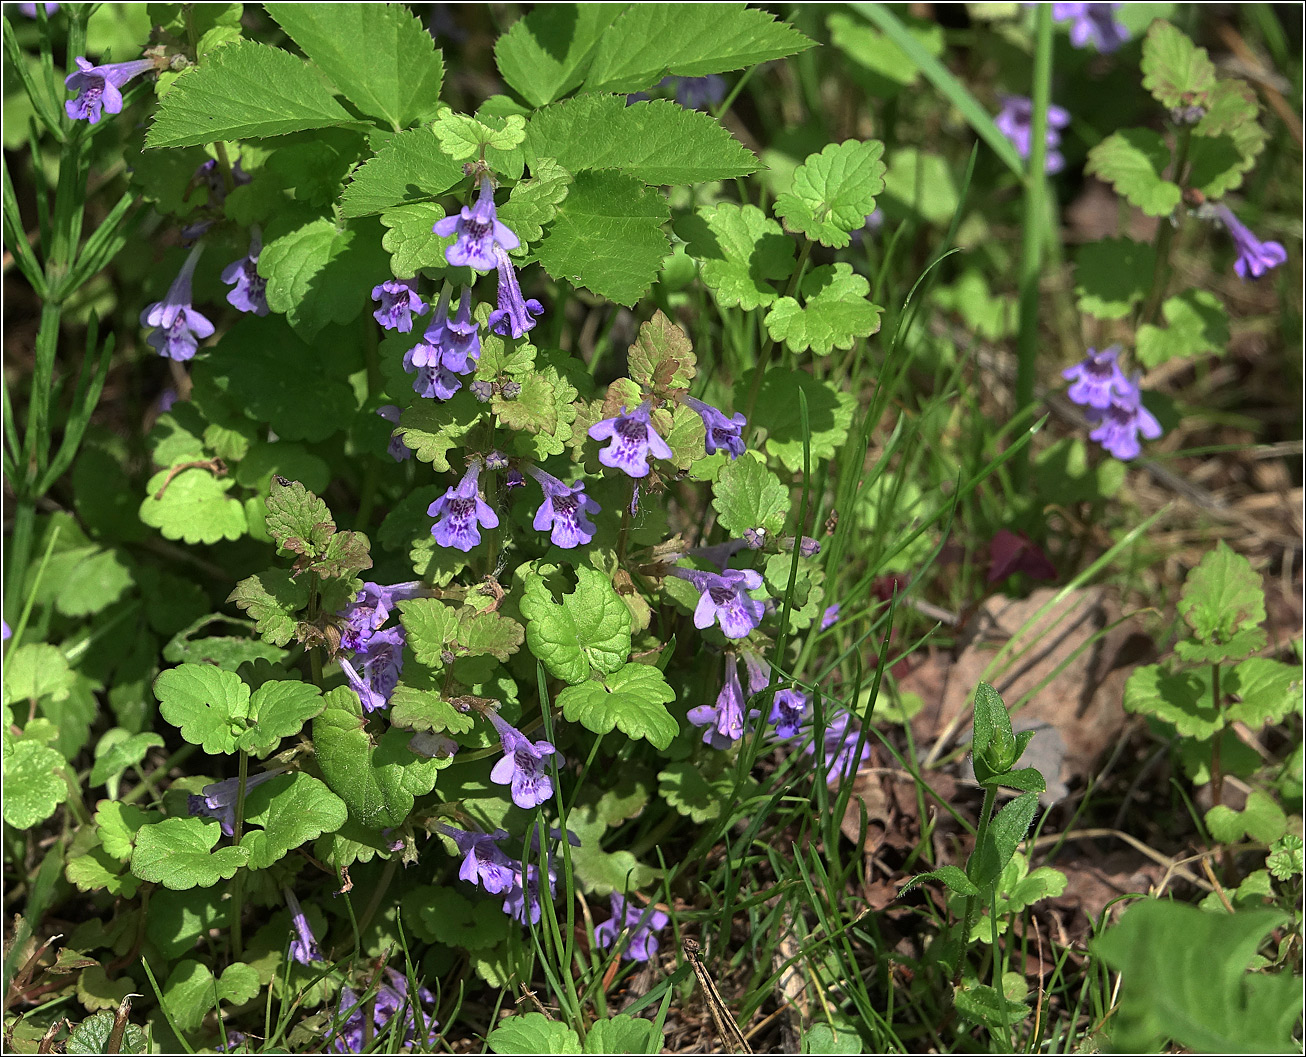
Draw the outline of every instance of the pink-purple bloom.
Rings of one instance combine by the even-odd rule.
[[[535,298],[524,300],[513,264],[501,245],[496,244],[493,249],[498,275],[497,307],[488,318],[488,327],[497,334],[519,339],[534,327],[543,311],[543,305]]]
[[[546,740],[531,741],[492,711],[488,716],[499,735],[504,755],[493,767],[490,777],[497,784],[510,786],[512,799],[519,808],[531,809],[547,802],[553,793],[552,778],[545,769],[544,762],[549,756],[558,754],[556,748]]]
[[[261,235],[256,227],[251,232],[251,240],[247,255],[226,266],[221,273],[222,282],[234,287],[227,295],[227,302],[242,312],[263,316],[269,315],[269,307],[266,300],[266,280],[257,272],[257,265],[261,250]]]
[[[839,711],[829,718],[822,738],[827,784],[836,784],[859,769],[870,757],[870,749],[862,737],[860,728],[853,724],[851,715],[845,711]],[[809,754],[816,755],[815,742],[811,742],[803,750]],[[861,741],[861,751],[857,751]]]
[[[437,824],[437,828],[454,842],[464,858],[459,870],[460,879],[483,887],[487,893],[498,894],[510,890],[517,882],[519,865],[507,856],[499,846],[499,842],[508,836],[507,830],[499,829],[489,834],[457,829],[443,824]]]
[[[192,816],[206,816],[219,820],[223,835],[234,836],[235,810],[238,797],[239,777],[228,779],[205,786],[199,794],[189,794],[188,799],[188,813]],[[255,775],[246,776],[246,795],[260,784],[285,772],[286,767],[275,767]]]
[[[1070,22],[1069,38],[1074,48],[1083,48],[1092,43],[1101,54],[1115,51],[1127,41],[1130,35],[1128,29],[1115,18],[1116,13],[1123,5],[1119,3],[1053,3],[1052,8],[1052,19],[1057,22]]]
[[[482,464],[479,459],[473,461],[458,485],[448,489],[445,494],[428,507],[428,515],[436,519],[431,531],[439,546],[454,548],[467,553],[481,542],[479,527],[496,528],[500,524],[497,515],[481,497],[478,482]]]
[[[1286,262],[1287,256],[1283,245],[1275,241],[1262,242],[1246,226],[1241,223],[1227,206],[1222,204],[1215,206],[1214,212],[1234,241],[1238,254],[1234,268],[1240,278],[1259,278],[1270,270]]]
[[[198,341],[213,335],[215,328],[211,321],[192,307],[192,278],[203,246],[198,244],[191,252],[163,301],[150,304],[140,314],[141,325],[155,328],[145,340],[162,355],[176,361],[188,361],[197,353]]]
[[[358,695],[363,709],[369,713],[386,707],[402,673],[405,636],[403,628],[397,627],[374,632],[355,654],[352,660],[340,657],[339,664],[350,686]]]
[[[402,439],[392,433],[387,446],[387,452],[395,461],[400,462],[410,459],[413,455],[413,451],[405,445]],[[401,417],[401,409],[396,405],[387,404],[377,408],[376,413],[388,422],[397,425]]]
[[[694,625],[701,631],[718,622],[724,635],[731,639],[742,639],[759,625],[765,613],[764,603],[749,597],[746,592],[762,587],[762,575],[754,570],[725,570],[720,574],[672,568],[671,573],[692,582],[702,593],[694,613]]]
[[[502,906],[502,911],[523,925],[537,924],[543,914],[540,898],[540,870],[536,865],[532,864],[518,871],[516,882],[508,891]],[[550,863],[547,877],[549,893],[551,898],[556,894],[556,872]]]
[[[533,526],[537,531],[550,531],[551,542],[560,548],[568,549],[587,544],[593,539],[596,529],[588,517],[600,512],[600,506],[586,494],[584,481],[578,480],[570,488],[563,482],[537,467],[528,467],[527,472],[540,483],[543,494],[543,500],[534,517]]]
[[[414,389],[422,397],[448,400],[461,388],[462,383],[458,376],[472,373],[480,357],[480,340],[477,326],[471,317],[472,299],[470,288],[463,286],[458,311],[451,320],[448,315],[450,292],[447,287],[440,299],[434,315],[421,340],[406,352],[403,362],[405,371],[416,374]]]
[[[340,614],[346,620],[341,637],[341,648],[352,651],[364,650],[370,640],[387,622],[397,601],[414,599],[422,594],[423,586],[420,581],[403,582],[391,585],[383,585],[370,581],[364,583],[357,596]]]
[[[1114,397],[1106,409],[1089,408],[1085,415],[1091,423],[1097,423],[1097,428],[1090,433],[1090,439],[1097,441],[1108,453],[1123,461],[1131,460],[1140,454],[1139,434],[1150,441],[1159,438],[1163,432],[1160,423],[1143,405],[1140,392],[1135,381],[1127,395]]]
[[[621,954],[622,959],[645,962],[649,962],[656,957],[659,947],[658,934],[670,924],[668,915],[651,904],[642,908],[629,902],[627,898],[614,890],[610,895],[611,918],[595,927],[595,938],[598,945],[605,949],[610,949],[617,943],[622,930],[628,931],[628,940]]]
[[[777,691],[774,696],[772,708],[769,718],[777,737],[785,739],[792,738],[800,733],[800,727],[806,715],[808,700],[806,695],[798,690],[793,688]]]
[[[1067,391],[1067,397],[1073,402],[1082,406],[1100,409],[1108,408],[1115,399],[1127,397],[1136,389],[1125,376],[1117,361],[1120,347],[1114,345],[1100,351],[1090,348],[1084,360],[1062,371],[1063,377],[1072,382]]]
[[[1002,108],[994,120],[995,126],[1016,148],[1022,158],[1028,159],[1031,152],[1032,138],[1033,105],[1030,98],[1004,95]],[[1049,104],[1047,116],[1045,169],[1047,173],[1055,173],[1064,168],[1064,159],[1057,149],[1060,142],[1060,130],[1070,123],[1070,114],[1060,106]]]
[[[498,219],[494,201],[492,184],[489,176],[483,176],[478,200],[470,207],[463,206],[459,215],[447,217],[437,222],[431,230],[444,238],[456,234],[458,239],[446,252],[446,261],[452,266],[469,266],[480,271],[487,271],[496,267],[495,246],[509,251],[521,245],[517,236]]]
[[[76,60],[78,70],[65,77],[66,88],[78,92],[75,97],[65,102],[66,115],[73,120],[83,119],[94,125],[101,119],[102,113],[119,114],[123,106],[122,86],[137,76],[157,67],[153,60],[143,59],[114,64],[94,65],[80,55]]]
[[[824,610],[820,626],[821,631],[827,630],[831,627],[839,620],[841,607],[841,603],[834,603]]]
[[[624,405],[617,416],[601,420],[589,428],[588,435],[595,440],[611,440],[610,445],[598,454],[602,465],[621,470],[632,477],[641,478],[649,473],[649,454],[662,459],[672,459],[672,451],[650,422],[650,404],[646,400],[635,411],[627,413]]]
[[[687,719],[691,724],[705,728],[702,741],[715,749],[728,749],[737,742],[745,732],[744,697],[738,674],[738,660],[733,654],[727,654],[725,681],[714,705],[701,705],[688,710]]]
[[[301,965],[308,965],[314,962],[325,961],[306,917],[299,902],[291,889],[283,886],[283,894],[291,913],[291,917],[293,933],[291,938],[290,951],[292,958]]]
[[[413,315],[424,315],[428,307],[416,291],[416,279],[390,279],[372,288],[371,297],[380,304],[373,314],[377,322],[386,329],[406,333],[412,331]]]
[[[746,450],[742,432],[747,423],[743,414],[737,412],[728,418],[718,409],[693,397],[685,396],[681,400],[700,416],[705,428],[705,450],[708,455],[712,455],[718,450],[725,450],[732,461],[737,458]]]
[[[437,1023],[432,1013],[436,1000],[434,994],[426,987],[419,987],[415,996],[409,995],[407,979],[394,969],[386,967],[384,978],[375,995],[372,1005],[373,1039],[388,1029],[392,1020],[399,1016],[400,1024],[394,1035],[398,1048],[410,1047],[419,1037],[418,1010],[421,1014],[422,1049],[428,1050],[436,1045],[438,1040]],[[365,1047],[364,1019],[366,1003],[349,987],[343,987],[340,993],[338,1015],[347,1018],[332,1041],[331,1051],[338,1053],[362,1053]]]

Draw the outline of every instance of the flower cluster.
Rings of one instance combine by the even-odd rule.
[[[1130,36],[1128,29],[1116,19],[1116,13],[1123,5],[1119,3],[1086,2],[1082,3],[1052,3],[1052,19],[1059,23],[1070,22],[1069,35],[1072,46],[1082,49],[1091,43],[1099,52],[1106,54],[1116,50],[1129,40]]]
[[[1119,347],[1112,346],[1100,351],[1090,348],[1084,360],[1063,371],[1063,377],[1072,382],[1067,394],[1072,401],[1085,407],[1088,420],[1097,426],[1089,436],[1116,458],[1126,461],[1137,457],[1141,450],[1138,435],[1150,440],[1160,438],[1162,431],[1159,421],[1143,406],[1137,377],[1127,378],[1118,364]]]
[[[1001,109],[994,119],[995,126],[1015,146],[1021,158],[1028,159],[1032,148],[1033,102],[1027,97],[1003,95]],[[1049,105],[1047,115],[1045,170],[1051,175],[1064,169],[1065,161],[1058,149],[1060,142],[1060,131],[1070,123],[1070,114],[1060,106]]]
[[[340,647],[352,654],[352,659],[341,656],[338,660],[351,688],[355,690],[365,711],[372,712],[386,707],[402,672],[405,635],[402,626],[386,627],[396,602],[418,597],[423,586],[417,581],[388,585],[366,582],[357,596],[339,615],[342,619]]]
[[[648,962],[656,958],[659,942],[657,934],[667,927],[670,920],[667,914],[651,904],[644,908],[631,904],[627,898],[614,890],[610,895],[611,918],[595,927],[595,940],[602,949],[613,949],[624,932],[627,936],[626,942],[621,948],[621,959]]]
[[[459,870],[459,878],[485,889],[487,893],[504,896],[502,911],[522,925],[537,924],[542,915],[540,896],[540,869],[534,864],[526,864],[510,858],[498,845],[509,836],[502,828],[490,834],[458,829],[437,823],[438,830],[452,840],[464,858]],[[547,872],[547,883],[550,899],[556,895],[556,873],[550,861]],[[539,851],[538,831],[532,838],[532,849]],[[570,834],[567,839],[574,845],[578,843]]]
[[[407,1047],[419,1041],[424,1050],[434,1047],[438,1040],[438,1024],[431,1011],[436,1001],[434,994],[426,987],[419,987],[414,995],[409,993],[407,979],[395,969],[387,967],[372,1002],[372,1037],[379,1035],[384,1031],[394,1031],[398,1047]],[[337,1015],[346,1018],[332,1040],[331,1053],[360,1053],[364,1051],[365,1035],[365,1002],[348,986],[341,988]],[[398,1026],[390,1026],[397,1017]]]

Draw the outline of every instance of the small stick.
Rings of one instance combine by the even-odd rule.
[[[754,1053],[707,972],[700,955],[701,949],[699,943],[691,937],[683,940],[683,948],[702,990],[717,1031],[728,1052],[750,1054]]]

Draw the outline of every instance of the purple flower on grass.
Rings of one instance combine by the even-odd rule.
[[[234,287],[227,295],[227,301],[241,312],[264,316],[270,314],[266,298],[266,280],[257,273],[257,265],[261,250],[261,236],[257,228],[252,228],[249,252],[246,256],[226,266],[221,273],[222,282]]]
[[[497,307],[488,318],[488,325],[496,334],[520,338],[534,327],[543,311],[542,303],[535,299],[524,300],[513,264],[504,249],[495,244],[494,253],[498,276]]]
[[[432,320],[419,342],[406,352],[403,363],[405,371],[417,374],[413,389],[422,397],[448,400],[463,386],[457,375],[470,375],[479,359],[480,343],[477,325],[471,320],[472,302],[470,288],[463,287],[458,311],[452,320],[448,318],[449,289],[443,293]]]
[[[431,531],[438,545],[468,552],[481,542],[479,527],[496,528],[500,524],[497,515],[480,496],[478,481],[482,465],[481,460],[474,460],[457,486],[449,488],[444,495],[430,505],[426,513],[436,519]]]
[[[385,708],[402,672],[405,634],[403,629],[397,627],[374,632],[352,660],[340,656],[339,663],[350,686],[358,695],[365,713]]]
[[[1128,29],[1115,19],[1115,13],[1123,5],[1119,3],[1053,3],[1052,8],[1052,19],[1057,22],[1071,22],[1069,37],[1074,48],[1083,48],[1091,43],[1103,54],[1115,51],[1127,41],[1130,35]]]
[[[585,493],[585,481],[579,480],[571,487],[537,467],[528,467],[527,472],[540,483],[544,498],[534,517],[533,526],[537,531],[550,531],[551,542],[565,550],[587,544],[593,539],[596,529],[587,515],[599,514],[601,507]]]
[[[540,896],[540,872],[538,867],[532,864],[518,873],[516,882],[508,892],[502,905],[502,911],[523,925],[532,925],[538,923],[542,915]],[[551,899],[556,893],[556,873],[550,864],[547,880]]]
[[[1011,141],[1022,158],[1028,159],[1031,151],[1032,137],[1033,105],[1031,100],[1026,97],[1002,95],[1002,110],[995,116],[994,123],[1002,134]],[[1066,110],[1056,105],[1049,105],[1047,117],[1045,170],[1050,174],[1061,171],[1065,164],[1064,159],[1057,149],[1060,142],[1060,130],[1069,124],[1070,116]]]
[[[413,457],[413,451],[405,445],[402,439],[392,434],[387,447],[388,454],[397,462],[401,462]],[[377,408],[376,414],[391,423],[396,425],[400,422],[401,410],[395,405],[387,404]]]
[[[65,102],[66,115],[73,120],[83,119],[94,125],[101,119],[102,113],[119,114],[123,106],[122,86],[137,76],[157,67],[153,60],[143,59],[114,64],[94,65],[80,55],[76,60],[78,70],[65,77],[66,88],[78,92],[75,97]]]
[[[238,797],[239,778],[232,778],[205,786],[200,794],[189,794],[188,799],[188,813],[192,816],[206,816],[219,820],[223,835],[234,836],[235,810]],[[286,767],[276,767],[246,778],[246,795],[260,784],[286,771]]]
[[[325,961],[300,904],[293,892],[287,887],[282,888],[283,894],[291,913],[292,926],[294,933],[291,939],[290,952],[295,961],[302,965],[308,965],[314,962]]]
[[[820,626],[820,630],[826,630],[832,626],[839,620],[841,605],[840,603],[835,603],[824,610]]]
[[[498,829],[489,834],[462,830],[442,824],[437,824],[437,828],[454,842],[464,857],[459,872],[460,879],[482,886],[487,893],[496,894],[510,890],[517,882],[517,865],[500,848],[498,842],[509,836],[506,830]]]
[[[38,7],[44,8],[45,13],[48,17],[53,15],[59,11],[60,7],[59,3],[51,2],[47,2],[42,4],[32,3],[21,3],[17,5],[20,12],[29,18],[36,19],[38,14]]]
[[[656,957],[659,946],[657,934],[668,926],[669,916],[651,904],[642,908],[631,903],[614,890],[610,895],[611,918],[595,927],[595,938],[598,945],[605,949],[610,949],[617,943],[622,930],[629,930],[629,938],[620,956],[626,960],[649,962]]]
[[[1214,209],[1215,214],[1233,239],[1238,252],[1235,269],[1240,278],[1259,278],[1272,269],[1286,262],[1287,256],[1283,245],[1274,241],[1261,242],[1247,227],[1241,223],[1227,206],[1217,205]]]
[[[675,101],[683,107],[691,109],[699,109],[720,104],[724,99],[727,92],[727,85],[725,79],[715,73],[699,77],[676,77]]]
[[[860,755],[856,749],[861,736],[860,728],[851,723],[851,715],[845,711],[840,711],[829,717],[822,739],[826,772],[827,784],[835,785],[854,772],[870,757],[869,744],[863,743]],[[805,753],[815,756],[816,748],[814,741],[803,748]]]
[[[691,724],[705,728],[702,741],[716,749],[727,749],[737,742],[745,732],[744,697],[738,674],[738,660],[733,654],[727,654],[725,681],[714,705],[700,705],[689,710],[687,717]]]
[[[808,703],[807,695],[796,689],[785,689],[775,693],[769,719],[774,728],[775,736],[784,739],[792,738],[800,733],[800,727],[806,714]]]
[[[1143,406],[1137,384],[1132,382],[1130,394],[1113,397],[1110,406],[1104,409],[1091,408],[1085,413],[1090,423],[1097,423],[1097,428],[1090,433],[1090,439],[1097,441],[1108,453],[1123,461],[1131,460],[1140,454],[1141,448],[1138,438],[1140,434],[1146,439],[1153,440],[1161,437],[1162,429],[1158,420]]]
[[[393,968],[386,968],[384,979],[373,998],[373,1039],[391,1029],[401,1047],[410,1047],[422,1035],[423,1049],[433,1047],[438,1039],[438,1023],[429,1011],[435,1004],[435,995],[425,987],[418,988],[415,997],[409,994],[407,979]],[[350,987],[342,987],[337,1015],[347,1018],[332,1039],[331,1053],[361,1053],[364,1049],[364,1019],[366,1003]],[[399,1017],[399,1025],[392,1029],[391,1022]]]
[[[429,307],[416,292],[416,278],[408,279],[390,279],[372,288],[371,297],[380,304],[373,314],[377,322],[386,329],[407,333],[411,331],[413,314],[423,315]]]
[[[749,597],[746,592],[762,587],[762,575],[754,570],[725,570],[720,575],[690,570],[672,569],[670,573],[690,581],[702,593],[694,613],[694,626],[703,631],[717,622],[727,638],[742,639],[758,626],[765,614],[765,604]]]
[[[342,631],[341,648],[352,651],[365,650],[370,639],[387,621],[396,602],[420,597],[423,587],[421,581],[412,581],[388,585],[366,582],[355,598],[340,614],[345,620],[345,626]]]
[[[1100,351],[1090,348],[1084,360],[1062,371],[1062,376],[1073,383],[1067,390],[1067,397],[1074,403],[1088,407],[1102,409],[1108,408],[1114,399],[1128,397],[1135,388],[1124,375],[1117,362],[1120,347],[1114,345]]]
[[[672,459],[672,451],[650,422],[650,404],[646,401],[633,412],[627,413],[624,405],[617,416],[601,420],[589,428],[588,435],[595,440],[611,440],[610,445],[599,453],[599,460],[603,465],[621,470],[631,477],[640,478],[647,476],[649,469],[648,459],[650,454],[662,459]]]
[[[473,206],[462,208],[459,215],[447,217],[437,222],[432,229],[435,234],[445,237],[456,234],[458,239],[446,252],[446,260],[452,266],[469,266],[480,271],[488,271],[496,266],[494,246],[510,251],[521,245],[517,236],[498,219],[493,194],[493,188],[489,176],[483,176],[479,197]]]
[[[500,718],[497,713],[491,712],[488,717],[499,735],[504,755],[493,767],[490,777],[497,784],[510,786],[512,799],[519,808],[530,809],[545,803],[553,794],[553,781],[543,766],[549,756],[558,754],[556,748],[546,740],[532,742],[519,731]]]
[[[744,416],[737,412],[728,418],[718,409],[692,397],[684,396],[681,401],[701,416],[705,429],[705,450],[708,455],[714,454],[719,449],[727,452],[731,460],[738,458],[746,450],[742,432],[747,423]]]
[[[156,328],[147,337],[147,342],[163,356],[176,361],[189,361],[198,350],[198,341],[213,335],[215,328],[210,321],[192,307],[192,277],[203,247],[198,244],[191,252],[178,275],[170,287],[164,301],[151,304],[140,313],[141,325]]]

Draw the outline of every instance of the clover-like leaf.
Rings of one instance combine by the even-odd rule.
[[[1170,152],[1161,136],[1152,130],[1132,128],[1114,132],[1090,150],[1085,171],[1113,186],[1118,193],[1149,216],[1162,216],[1170,214],[1181,201],[1180,187],[1162,175],[1170,161]]]
[[[777,223],[756,206],[719,203],[682,218],[675,226],[677,233],[687,241],[690,254],[698,260],[702,280],[714,293],[718,304],[723,307],[740,307],[748,312],[772,303],[781,295],[773,283],[789,278],[794,268],[794,244]]]
[[[3,743],[3,759],[6,790],[3,799],[3,815],[5,822],[19,830],[28,830],[49,818],[60,804],[68,798],[68,785],[56,771],[68,765],[59,752],[34,740],[14,739],[6,732]]]
[[[837,248],[848,245],[851,232],[864,226],[866,219],[875,209],[875,199],[884,189],[885,166],[882,160],[885,145],[881,142],[848,140],[840,144],[829,144],[818,154],[809,155],[794,173],[791,189],[777,196],[774,210],[789,231],[802,234],[824,245]]]
[[[879,331],[882,308],[868,300],[870,285],[864,277],[853,272],[851,265],[841,262],[812,269],[800,284],[805,299],[802,305],[792,297],[782,297],[775,301],[765,319],[765,325],[773,340],[782,341],[794,352],[812,351],[823,356],[835,349],[850,349],[857,339]]]
[[[665,749],[679,732],[679,725],[665,706],[675,700],[675,693],[657,667],[630,662],[614,673],[565,688],[558,694],[557,701],[567,719],[581,724],[595,733],[604,734],[616,727],[632,738],[644,738],[659,749]]]
[[[102,785],[121,774],[128,768],[135,766],[143,760],[151,747],[158,747],[164,744],[163,738],[152,732],[129,734],[121,728],[113,728],[104,735],[96,749],[96,760],[88,780],[91,786]]]
[[[185,959],[176,965],[163,986],[163,1002],[171,1019],[180,1030],[189,1032],[198,1029],[207,1014],[214,1009],[215,1002],[241,1004],[253,998],[259,991],[258,971],[249,964],[237,962],[229,965],[217,979],[207,965],[195,959]]]
[[[1221,844],[1232,844],[1241,840],[1245,836],[1262,843],[1271,844],[1285,834],[1287,822],[1284,812],[1271,796],[1260,790],[1254,790],[1248,795],[1243,811],[1236,811],[1223,804],[1214,806],[1206,813],[1205,822],[1212,838]]]
[[[723,465],[713,489],[712,504],[718,514],[721,525],[734,537],[742,537],[747,530],[762,528],[771,536],[777,536],[783,529],[790,505],[788,490],[762,460],[748,454]]]
[[[196,887],[210,888],[221,879],[230,879],[249,859],[248,849],[241,847],[227,847],[212,851],[222,834],[218,822],[197,817],[172,817],[159,822],[142,826],[138,832],[131,860],[131,872],[142,880],[159,883],[176,892]]]
[[[544,579],[533,572],[527,578],[520,609],[527,619],[526,640],[532,653],[539,658],[551,674],[575,685],[589,679],[592,669],[605,674],[612,674],[622,669],[631,651],[631,613],[606,576],[592,568],[581,566],[576,569],[577,589],[556,603]]]
[[[154,682],[154,692],[160,703],[160,712],[167,721],[180,728],[184,739],[199,746],[212,755],[231,753],[237,748],[237,735],[249,713],[250,690],[235,673],[209,665],[187,663],[161,673]]]

